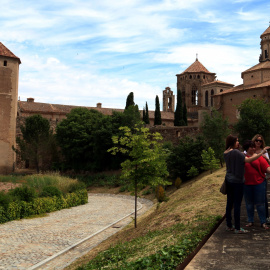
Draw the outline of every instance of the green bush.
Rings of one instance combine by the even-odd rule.
[[[54,196],[59,197],[63,194],[62,193],[57,187],[53,186],[47,186],[45,187],[44,187],[40,195],[40,197],[52,197]]]
[[[3,192],[0,192],[0,207],[4,207],[2,208],[7,209],[8,205],[11,201],[11,196],[10,196],[7,194]]]
[[[50,197],[34,198],[33,201],[28,202],[24,201],[14,201],[9,203],[6,210],[3,206],[0,206],[0,224],[8,221],[27,217],[33,215],[38,215],[43,213],[47,213],[59,210],[65,208],[76,206],[87,203],[88,201],[88,194],[86,189],[82,190],[79,190],[73,193],[68,193],[65,198],[61,195],[60,197],[53,196],[55,197]]]
[[[86,184],[82,182],[76,182],[78,183],[74,183],[69,186],[68,191],[70,193],[71,193],[81,190],[86,189]]]
[[[22,186],[24,187],[18,187],[14,189],[9,191],[8,194],[17,198],[22,201],[30,202],[34,200],[37,196],[37,193],[34,188],[26,186]]]

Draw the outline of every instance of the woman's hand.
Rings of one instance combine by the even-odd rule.
[[[262,154],[266,153],[268,149],[270,149],[269,145],[268,147],[267,145],[263,150]]]

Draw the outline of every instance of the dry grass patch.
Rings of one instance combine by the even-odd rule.
[[[128,247],[133,253],[128,260],[134,260],[152,254],[156,252],[166,245],[170,246],[176,244],[182,235],[191,233],[196,226],[204,226],[205,218],[213,216],[223,216],[225,212],[226,196],[222,195],[219,190],[225,175],[225,168],[221,168],[212,174],[206,173],[198,177],[193,180],[183,184],[181,188],[169,194],[169,201],[155,204],[150,210],[138,218],[137,229],[134,228],[134,224],[130,224],[118,233],[112,236],[68,267],[65,269],[75,269],[79,266],[84,264],[95,257],[99,252],[107,249],[119,243],[129,243]]]

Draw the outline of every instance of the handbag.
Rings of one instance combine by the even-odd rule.
[[[224,180],[220,188],[220,192],[225,195],[227,194],[227,189],[226,180]]]

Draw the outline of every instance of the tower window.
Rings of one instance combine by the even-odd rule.
[[[205,107],[208,107],[208,91],[206,91],[205,94]]]
[[[193,85],[192,88],[191,97],[191,101],[192,105],[198,105],[198,91],[196,85]]]
[[[7,61],[5,59],[4,64],[4,66],[7,66]]]
[[[268,58],[268,54],[266,49],[265,52],[265,58]]]
[[[212,88],[211,93],[211,105],[213,108],[213,100],[214,90]]]

